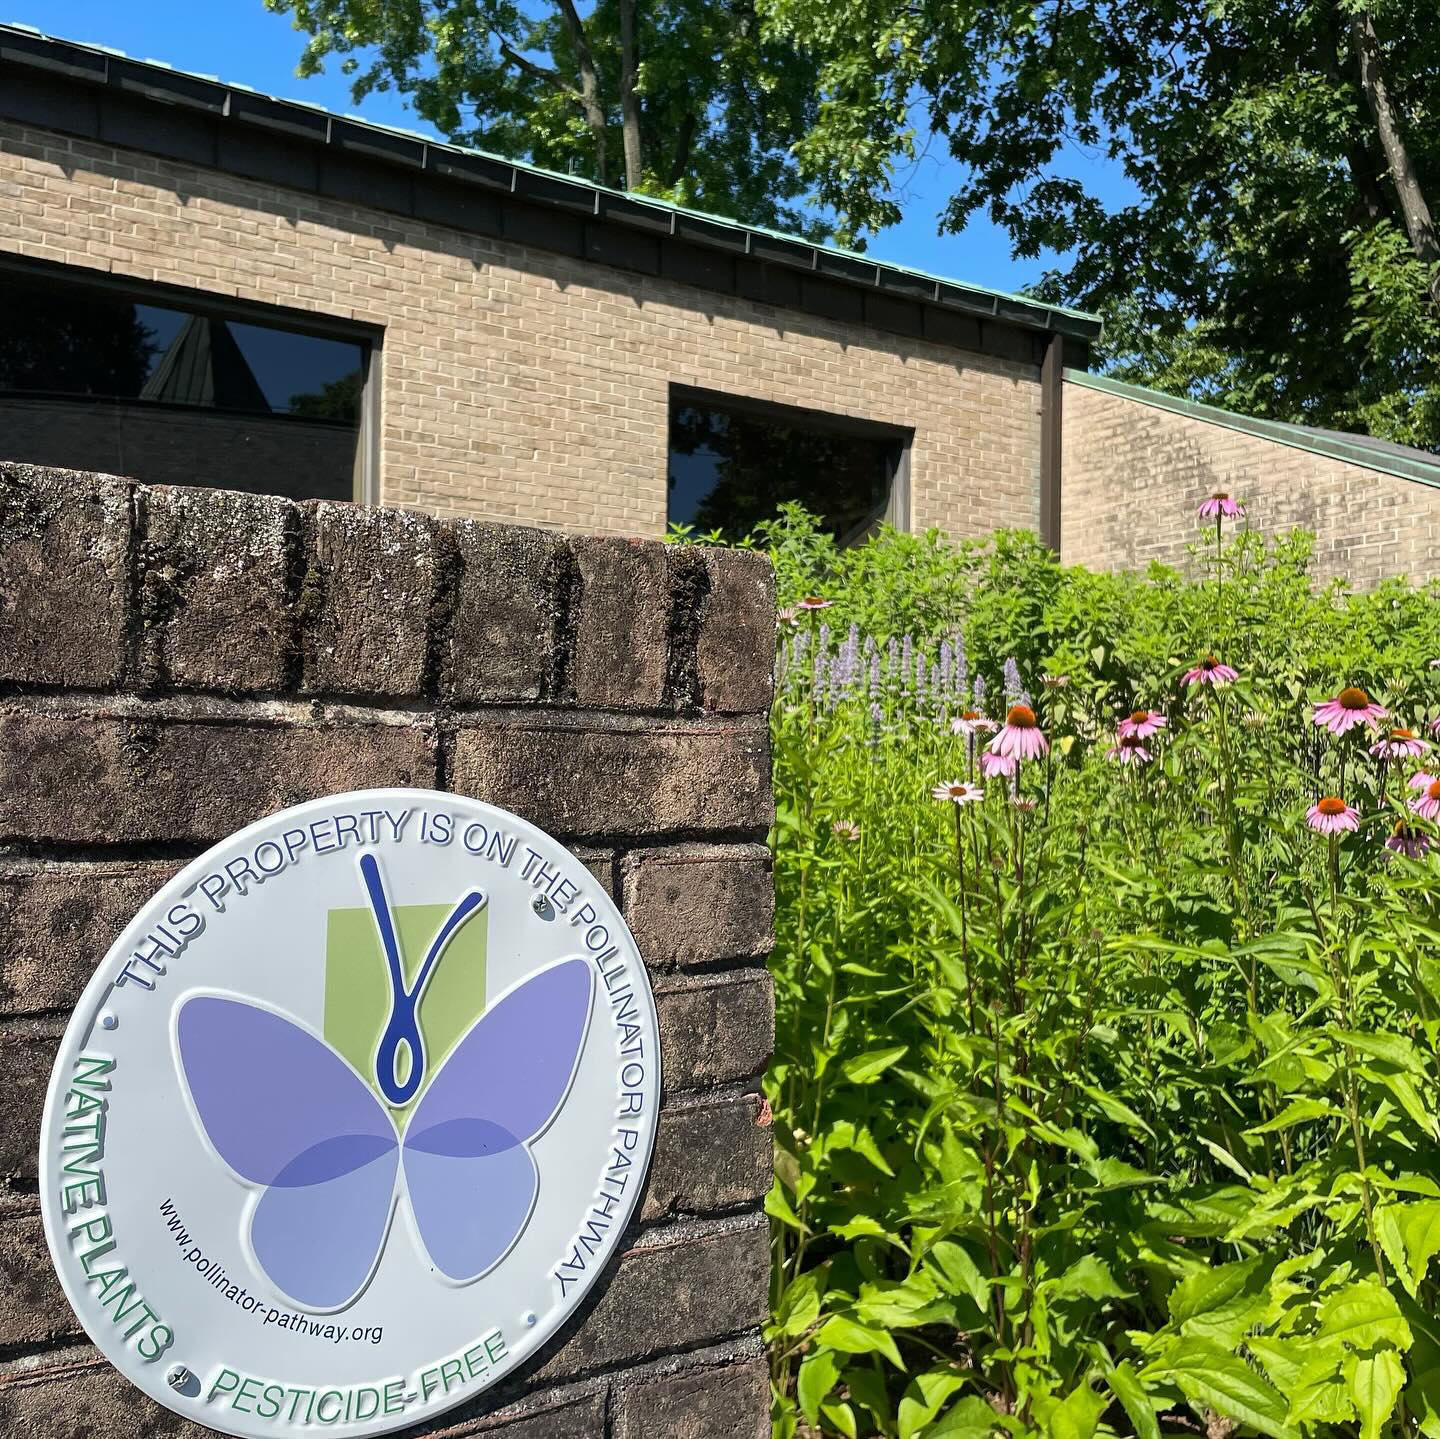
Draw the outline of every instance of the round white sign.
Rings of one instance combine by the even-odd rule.
[[[68,1298],[95,1344],[140,1389],[188,1418],[242,1437],[311,1428],[364,1436],[409,1427],[473,1397],[523,1362],[559,1328],[611,1257],[644,1186],[661,1090],[654,1000],[633,937],[603,888],[567,849],[516,815],[455,795],[397,788],[337,795],[284,811],[236,833],[187,866],[134,919],[96,972],[69,1025],[51,1079],[41,1136],[41,1191],[47,1240]]]

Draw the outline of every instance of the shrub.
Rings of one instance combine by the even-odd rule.
[[[1432,1261],[1440,1248],[1436,1041],[1440,1031],[1435,802],[1411,778],[1437,762],[1426,737],[1437,714],[1438,594],[1395,583],[1363,596],[1308,584],[1306,540],[1208,539],[1196,552],[1202,578],[1104,576],[1064,569],[1026,535],[949,548],[937,538],[884,534],[858,551],[837,552],[793,509],[755,539],[774,555],[784,605],[775,715],[778,1051],[766,1087],[776,1119],[771,1345],[775,1434],[940,1436],[1133,1434],[1440,1435],[1440,1335]],[[1336,734],[1316,723],[1317,707],[1353,685],[1365,687],[1388,713],[1341,709],[1371,719]],[[994,747],[1035,746],[1013,775],[979,772]],[[1211,653],[1238,672],[1234,683],[1207,684],[1193,670]],[[1121,741],[1118,722],[1142,708],[1164,719]]]

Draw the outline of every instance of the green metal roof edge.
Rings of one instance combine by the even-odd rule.
[[[1016,304],[1039,314],[1058,315],[1096,327],[1095,338],[1102,323],[1098,315],[1079,309],[1040,301],[1035,298],[937,274],[915,267],[879,260],[873,256],[834,245],[820,244],[790,233],[685,206],[635,191],[618,190],[581,177],[551,170],[521,160],[440,139],[404,127],[381,124],[353,114],[332,111],[313,102],[272,95],[249,86],[210,75],[184,70],[159,60],[137,58],[113,47],[71,40],[20,22],[0,22],[0,32],[8,31],[69,46],[188,79],[207,82],[285,105],[294,105],[380,133],[416,140],[449,152],[474,155],[599,194],[611,195],[665,212],[691,217],[731,228],[738,232],[764,235],[910,277],[967,290],[992,299]]]
[[[1433,488],[1440,488],[1440,459],[1407,461],[1398,456],[1307,431],[1302,426],[1243,415],[1090,372],[1068,369],[1063,372],[1065,381],[1172,413],[1367,469],[1420,483]]]

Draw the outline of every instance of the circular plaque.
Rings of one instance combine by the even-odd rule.
[[[455,795],[392,788],[336,795],[286,810],[237,832],[185,867],[136,915],[98,969],[66,1030],[50,1083],[41,1135],[41,1192],[47,1241],[68,1298],[92,1339],[131,1382],[184,1416],[233,1435],[258,1436],[305,1427],[352,1435],[380,1434],[425,1421],[494,1384],[554,1335],[611,1257],[644,1186],[661,1090],[654,1000],[633,937],[603,887],[565,847],[514,814]]]

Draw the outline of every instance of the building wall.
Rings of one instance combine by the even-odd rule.
[[[327,793],[376,786],[413,786],[473,795],[518,813],[573,847],[624,912],[656,989],[665,1088],[645,1196],[611,1266],[566,1328],[515,1376],[422,1431],[542,1439],[683,1435],[695,1439],[761,1439],[768,1434],[768,1376],[759,1331],[767,1311],[768,1229],[761,1205],[771,1179],[771,1132],[757,1084],[773,1042],[773,997],[764,961],[771,942],[773,891],[765,835],[772,818],[768,730],[775,619],[771,568],[754,554],[550,534],[327,502],[302,503],[197,488],[151,489],[110,478],[0,464],[0,1079],[7,1103],[0,1144],[0,1426],[5,1435],[210,1434],[143,1397],[88,1345],[48,1261],[37,1194],[38,1123],[56,1045],[93,968],[142,902],[210,843],[279,808]]]
[[[1440,576],[1440,489],[1250,434],[1069,381],[1064,388],[1062,559],[1098,569],[1139,569],[1156,560],[1184,570],[1192,565],[1186,547],[1205,538],[1194,514],[1201,501],[1218,490],[1244,501],[1250,525],[1272,536],[1298,526],[1316,533],[1313,573],[1322,581],[1340,575],[1361,589],[1400,574],[1419,582]]]
[[[39,130],[0,124],[0,250],[357,321],[384,328],[381,459],[383,501],[437,513],[610,533],[661,535],[665,526],[668,387],[674,383],[914,428],[910,472],[912,528],[938,526],[959,537],[1000,527],[1039,525],[1039,369],[649,278]]]

